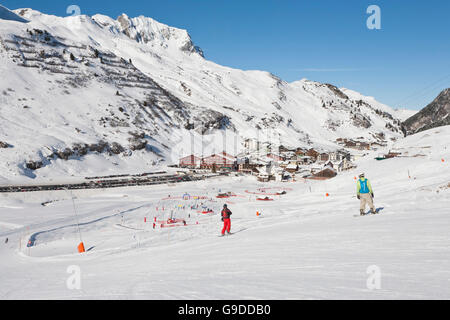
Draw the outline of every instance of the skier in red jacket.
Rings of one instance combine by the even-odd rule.
[[[224,221],[224,226],[222,232],[222,236],[224,236],[226,231],[229,234],[231,234],[231,220],[230,215],[231,217],[232,213],[228,208],[226,204],[225,204],[223,209],[221,213],[222,219],[223,223]]]

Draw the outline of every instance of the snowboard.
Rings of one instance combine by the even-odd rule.
[[[363,215],[357,214],[359,215],[354,215],[354,217],[361,217],[370,216],[379,215],[380,213],[384,208],[378,208],[380,209],[376,209],[376,213],[372,213],[370,212]]]
[[[247,230],[247,228],[244,228],[237,231],[229,233],[231,234],[219,235],[219,237],[223,238],[221,237],[231,236],[237,233]]]

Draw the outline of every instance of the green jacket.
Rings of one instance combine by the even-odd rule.
[[[369,180],[365,178],[362,178],[358,180],[357,185],[357,193],[358,195],[363,194],[373,194],[372,186],[371,185]]]

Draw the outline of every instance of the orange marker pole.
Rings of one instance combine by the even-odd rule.
[[[85,243],[81,242],[78,247],[78,252],[81,253],[85,253],[85,249],[84,244]]]

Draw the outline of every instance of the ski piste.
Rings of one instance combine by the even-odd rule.
[[[268,184],[256,184],[254,177],[223,177],[199,183],[85,191],[74,192],[73,198],[64,191],[35,193],[31,194],[1,195],[0,200],[0,260],[8,262],[2,265],[0,296],[32,298],[53,297],[72,298],[80,296],[60,286],[61,279],[53,275],[66,271],[68,265],[80,265],[86,274],[96,274],[83,280],[83,290],[93,297],[108,298],[110,291],[128,297],[175,297],[173,290],[187,299],[192,297],[192,286],[196,286],[201,294],[219,298],[232,298],[238,290],[247,290],[248,294],[262,298],[311,297],[310,292],[315,290],[315,298],[373,298],[374,294],[360,286],[366,283],[366,268],[375,264],[381,268],[386,289],[375,293],[377,298],[450,297],[450,289],[440,284],[450,278],[450,249],[444,245],[450,221],[446,206],[450,198],[450,190],[447,186],[450,169],[441,159],[450,155],[450,148],[445,149],[445,141],[450,141],[450,127],[424,133],[400,142],[394,147],[409,150],[422,146],[433,146],[421,149],[429,157],[406,157],[378,162],[369,158],[360,160],[356,170],[343,173],[327,181],[272,182]],[[354,197],[356,189],[355,175],[362,171],[367,174],[377,195],[374,208],[382,209],[380,216],[352,219],[353,215],[359,214],[360,203]],[[220,212],[226,200],[216,198],[218,188],[237,194],[230,205],[233,237],[217,239],[222,227]],[[274,202],[257,202],[254,194],[263,187],[276,189],[291,188],[283,196],[274,196]],[[75,203],[82,239],[88,251],[80,255],[76,250],[80,240],[72,199]],[[263,290],[254,284],[263,281],[283,287],[283,291]],[[228,276],[211,278],[211,269],[224,274],[233,273],[233,282]],[[218,287],[230,287],[230,291],[210,291],[211,280]],[[336,286],[333,277],[346,280],[345,289]],[[447,139],[436,139],[437,131],[441,134],[448,132]],[[406,167],[414,167],[410,174],[418,179],[409,179]],[[208,215],[202,214],[202,205],[212,210]],[[146,274],[153,285],[147,285],[141,274]],[[429,259],[439,259],[439,263],[430,267]],[[29,290],[30,282],[40,290]],[[173,281],[160,281],[169,275]],[[51,206],[41,204],[53,200]],[[27,240],[32,240],[32,246],[27,246]],[[438,270],[430,276],[430,270]],[[300,287],[290,284],[301,283]]]

